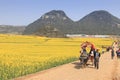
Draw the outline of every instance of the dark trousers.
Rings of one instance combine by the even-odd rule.
[[[94,65],[96,69],[99,69],[99,58],[94,58]]]

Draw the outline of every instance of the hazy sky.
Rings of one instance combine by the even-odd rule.
[[[27,25],[41,17],[41,16],[47,12],[51,11],[52,10],[63,10],[69,18],[70,18],[75,21],[79,20],[86,15],[92,12],[92,11],[99,10],[105,10],[109,12],[115,16],[118,16],[116,17],[120,18],[120,0],[0,0],[0,24],[13,25]]]

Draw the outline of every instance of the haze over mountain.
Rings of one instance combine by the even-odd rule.
[[[109,35],[114,34],[120,35],[120,19],[119,19],[108,12],[103,10],[95,11],[87,15],[78,21],[75,22],[73,21],[68,17],[67,16],[63,11],[59,10],[53,10],[41,16],[39,19],[32,23],[28,25],[23,33],[24,34],[29,35],[33,34],[36,35],[52,37],[62,37],[66,34],[111,34]]]

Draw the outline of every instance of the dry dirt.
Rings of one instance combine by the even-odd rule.
[[[25,76],[14,79],[12,80],[120,80],[120,59],[118,59],[117,60],[116,55],[112,61],[111,57],[110,52],[107,52],[102,55],[101,56],[99,66],[100,66],[99,69],[95,69],[92,65],[89,65],[85,68],[81,68],[79,62],[80,61],[77,61],[67,64],[60,66],[50,69],[46,70],[33,74],[32,74]]]

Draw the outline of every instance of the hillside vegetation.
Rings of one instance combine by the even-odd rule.
[[[51,37],[65,37],[66,34],[89,34],[87,35],[91,34],[96,35],[96,34],[103,35],[120,35],[120,19],[114,16],[108,12],[103,10],[95,11],[90,13],[81,19],[77,21],[74,21],[69,18],[64,12],[65,11],[57,10],[53,10],[51,11],[46,13],[40,17],[40,18],[33,22],[28,25],[25,29],[23,33],[23,34],[28,35],[37,35]]]

